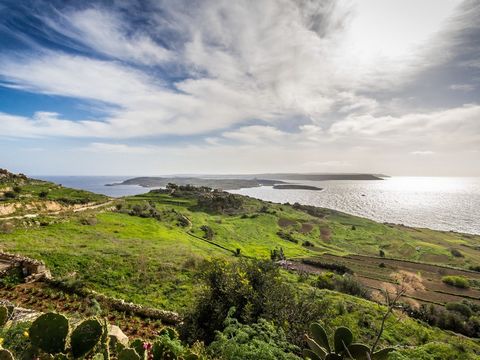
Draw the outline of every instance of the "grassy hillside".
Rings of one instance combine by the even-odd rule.
[[[314,216],[288,205],[271,204],[249,198],[242,198],[244,202],[242,209],[233,214],[212,213],[198,207],[196,197],[185,193],[181,197],[152,192],[147,194],[130,197],[117,201],[122,211],[85,212],[64,217],[58,222],[58,217],[44,220],[45,226],[23,228],[21,224],[9,233],[0,234],[0,247],[6,251],[22,253],[45,261],[56,276],[63,276],[72,273],[95,289],[133,301],[175,309],[181,308],[187,302],[192,290],[192,276],[198,263],[204,258],[219,257],[233,258],[238,248],[242,257],[269,258],[271,250],[282,248],[287,258],[314,257],[324,253],[343,255],[351,253],[378,255],[380,249],[384,250],[387,256],[412,260],[423,260],[461,267],[466,267],[480,263],[480,251],[474,247],[480,243],[480,237],[386,225],[329,210],[322,209]],[[128,214],[134,207],[156,209],[159,218],[134,216]],[[214,233],[211,239],[205,239],[205,225]],[[451,252],[452,248],[459,249],[464,257],[455,257]],[[186,219],[185,225],[180,223],[182,218]],[[303,246],[307,241],[312,246]]]
[[[11,173],[4,169],[0,169],[0,219],[15,216],[21,216],[43,213],[71,210],[84,206],[101,203],[108,200],[107,196],[92,193],[86,191],[67,188],[60,185],[45,181],[28,178],[24,175]]]
[[[346,265],[368,287],[375,288],[387,282],[392,271],[407,270],[423,276],[429,293],[415,295],[428,302],[441,304],[459,299],[474,299],[479,290],[480,278],[479,272],[465,271],[459,273],[471,282],[471,289],[458,290],[442,283],[441,276],[460,272],[447,267],[468,269],[480,265],[480,236],[468,235],[378,223],[331,210],[288,204],[273,204],[250,198],[222,193],[212,194],[204,189],[185,188],[173,192],[161,191],[115,200],[105,208],[87,209],[81,212],[41,213],[34,225],[29,219],[0,220],[0,225],[8,222],[11,226],[0,231],[0,249],[44,260],[55,277],[78,281],[90,288],[106,294],[144,305],[183,312],[191,309],[193,302],[204,289],[199,277],[204,259],[222,259],[227,263],[236,263],[238,259],[269,259],[273,250],[282,251],[293,264],[301,264],[301,259]],[[390,320],[382,343],[416,346],[410,350],[402,349],[394,359],[453,359],[456,352],[461,351],[466,359],[474,359],[480,348],[475,342],[420,323],[415,320],[395,316]],[[314,290],[323,309],[319,316],[329,331],[339,325],[348,325],[364,341],[371,341],[383,309],[373,302],[326,290]],[[28,181],[23,183],[21,193],[29,196],[6,200],[21,202],[41,194],[54,201],[66,196],[77,202],[106,201],[105,197],[63,188],[50,183]],[[299,270],[310,272],[307,276],[281,270],[283,281],[302,291],[312,292],[317,274],[326,271],[310,265]],[[410,261],[403,263],[393,259],[404,259]],[[17,299],[26,297],[20,292]]]

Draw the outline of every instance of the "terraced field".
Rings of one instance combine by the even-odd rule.
[[[401,270],[406,271],[420,275],[425,290],[408,292],[407,296],[422,303],[431,303],[441,305],[451,302],[458,302],[462,300],[467,299],[480,304],[480,288],[476,285],[466,289],[457,288],[446,284],[442,281],[442,277],[450,275],[461,276],[473,280],[473,284],[480,284],[480,273],[477,272],[436,265],[396,259],[358,255],[338,256],[329,254],[325,254],[314,259],[320,262],[340,264],[344,265],[353,271],[358,279],[365,285],[372,289],[379,290],[385,288],[385,284],[394,283],[390,276],[393,273]],[[297,262],[293,262],[292,267],[312,273],[319,273],[329,271],[320,267]]]

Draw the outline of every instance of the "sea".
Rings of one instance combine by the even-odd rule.
[[[480,178],[448,177],[391,177],[381,180],[290,181],[293,183],[322,187],[322,191],[274,189],[270,186],[233,190],[230,192],[279,203],[298,203],[334,209],[381,222],[395,223],[410,226],[474,234],[480,234]],[[39,178],[61,184],[68,187],[82,189],[115,197],[140,194],[151,190],[135,185],[104,186],[107,184],[120,182],[131,177],[67,176],[39,176]]]

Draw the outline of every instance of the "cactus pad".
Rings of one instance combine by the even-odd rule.
[[[140,360],[140,357],[134,349],[128,348],[124,348],[118,355],[118,360]]]
[[[14,358],[12,354],[9,350],[3,349],[1,349],[0,352],[0,360],[14,360]]]
[[[52,354],[63,352],[65,349],[66,342],[69,332],[69,326],[68,319],[62,315],[54,313],[46,313],[37,318],[32,324],[29,331],[31,343],[47,353]]]
[[[81,357],[92,351],[95,347],[100,341],[103,333],[103,329],[102,325],[98,320],[94,319],[90,319],[84,321],[76,327],[71,336],[71,343],[72,353],[75,358]]]
[[[346,327],[338,327],[335,332],[334,335],[334,348],[336,353],[342,353],[352,343],[353,339],[353,335],[351,331]]]
[[[7,307],[5,306],[0,306],[0,326],[1,326],[5,325],[7,321],[9,316],[9,312]]]

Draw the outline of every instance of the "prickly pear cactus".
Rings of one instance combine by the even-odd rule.
[[[9,317],[9,312],[7,307],[5,306],[0,306],[0,327],[4,326],[6,323]]]
[[[50,354],[55,354],[63,352],[65,350],[66,342],[69,332],[69,324],[68,320],[65,316],[55,313],[46,313],[37,318],[32,324],[29,330],[30,340],[33,345]]]
[[[169,327],[163,327],[159,332],[159,336],[166,335],[172,340],[176,339],[179,337],[178,333],[175,328]]]
[[[351,331],[346,327],[338,327],[335,332],[334,335],[334,347],[336,354],[340,354],[346,350],[351,344],[353,340],[353,335]]]
[[[75,328],[71,335],[71,347],[74,358],[78,358],[83,356],[91,352],[99,343],[101,339],[103,332],[103,328],[101,323],[96,319],[90,319],[84,321]]]
[[[165,344],[159,341],[158,341],[153,344],[152,350],[152,354],[153,360],[176,360],[177,358],[176,354]]]
[[[140,360],[140,357],[134,349],[128,348],[124,348],[118,355],[118,360]]]
[[[14,360],[13,354],[8,350],[4,349],[1,349],[0,352],[0,360]]]
[[[144,341],[140,339],[135,339],[130,343],[130,347],[133,348],[142,359],[146,356],[145,351],[143,344],[144,346]]]

